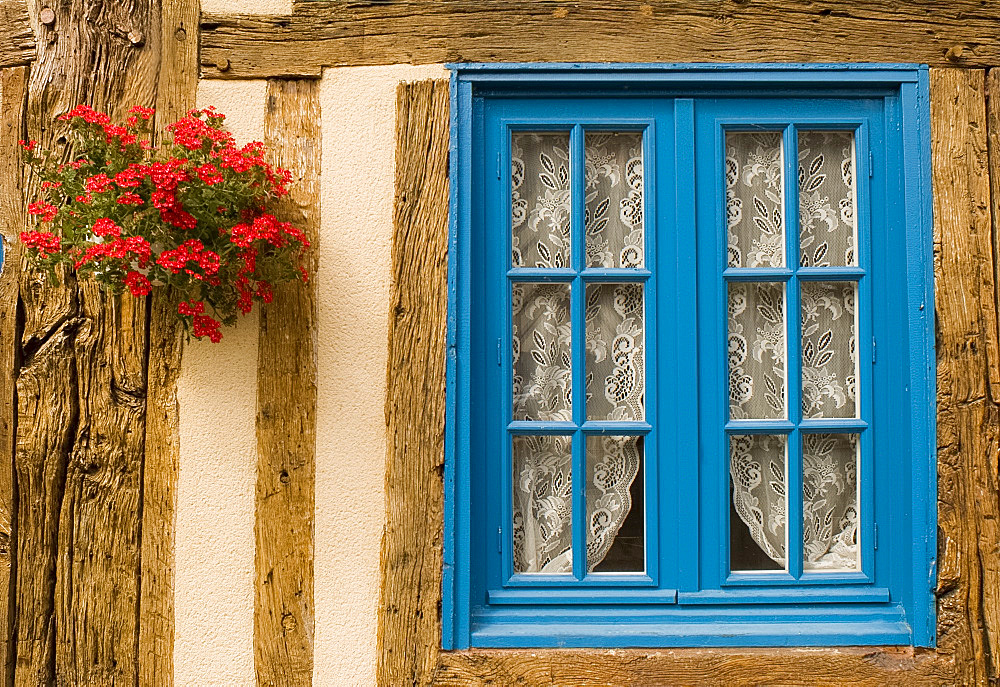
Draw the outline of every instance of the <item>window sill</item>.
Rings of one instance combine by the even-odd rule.
[[[746,606],[722,605],[686,607],[669,605],[658,607],[631,605],[584,607],[556,606],[525,608],[481,608],[474,612],[470,646],[487,648],[553,648],[557,647],[604,648],[724,647],[906,645],[912,644],[912,631],[901,606],[875,603],[828,604],[800,604],[796,605],[760,604],[752,616],[746,615]],[[826,620],[817,623],[819,615]]]

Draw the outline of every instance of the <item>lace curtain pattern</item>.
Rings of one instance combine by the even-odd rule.
[[[643,240],[643,196],[642,137],[640,133],[587,133],[585,149],[585,226],[586,262],[589,267],[620,268],[642,267],[644,259]]]
[[[852,266],[857,264],[855,258],[855,198],[853,172],[854,166],[854,137],[852,132],[803,131],[798,134],[798,148],[799,166],[798,175],[800,230],[800,265],[805,266]]]
[[[785,265],[784,250],[783,164],[780,132],[748,133],[731,131],[726,137],[725,177],[728,248],[728,267],[780,267]]]
[[[802,405],[803,417],[856,417],[856,363],[855,285],[851,283],[802,282],[801,287],[802,346]]]
[[[785,342],[784,285],[779,283],[732,283],[729,288],[729,337],[728,346],[729,358],[730,416],[734,419],[776,419],[785,417]]]
[[[571,388],[571,336],[569,288],[562,284],[515,284],[513,288],[513,383],[515,420],[572,421]],[[642,286],[631,284],[601,284],[588,287],[586,316],[587,388],[587,415],[593,419],[644,420],[644,355]],[[568,437],[518,437],[515,442],[514,552],[517,572],[571,572],[571,456]],[[592,568],[604,558],[631,506],[630,488],[639,471],[641,458],[635,437],[602,437],[587,443],[588,472],[586,489],[588,566]]]
[[[729,285],[728,341],[730,413],[732,419],[786,419],[786,313],[784,284],[776,282],[736,282]],[[801,385],[803,418],[857,417],[856,288],[854,282],[822,282],[800,281],[801,364]],[[801,266],[813,267],[855,265],[854,158],[853,132],[803,132],[799,132],[799,234]],[[775,267],[783,265],[781,136],[776,133],[729,133],[726,140],[727,217],[730,267]],[[856,435],[807,434],[802,434],[804,569],[857,569],[857,458]],[[734,508],[755,542],[766,555],[781,566],[786,564],[786,455],[785,436],[731,436],[730,461]]]
[[[831,569],[853,570],[858,568],[857,545],[858,512],[857,499],[857,444],[855,435],[807,434],[803,435],[803,517],[804,571]],[[755,542],[772,560],[781,565],[786,563],[786,449],[784,436],[743,435],[730,437],[730,455],[734,507]]]
[[[586,418],[604,420],[641,420],[645,418],[644,302],[642,284],[588,284],[585,293],[585,399],[572,398],[572,339],[570,287],[566,284],[517,283],[512,286],[513,364],[513,407],[515,420],[573,421],[573,401],[586,403]],[[569,436],[520,436],[514,438],[513,484],[514,570],[520,573],[572,573],[572,450]],[[518,266],[550,268],[571,266],[570,217],[571,211],[569,137],[563,133],[518,133],[512,136],[512,264]],[[584,183],[586,266],[624,268],[643,266],[642,138],[640,133],[586,133]],[[631,508],[630,489],[641,469],[642,453],[638,437],[590,437],[587,442],[585,479],[587,568],[592,569],[605,558]]]

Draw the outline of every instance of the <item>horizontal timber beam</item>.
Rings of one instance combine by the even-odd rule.
[[[25,65],[34,60],[36,53],[34,36],[29,19],[27,4],[25,0],[0,0],[0,67]]]
[[[743,0],[655,0],[607,2],[600,0],[543,0],[511,2],[504,0],[400,0],[392,2],[335,1],[296,2],[292,16],[202,15],[201,66],[205,78],[319,77],[323,67],[398,63],[556,61],[663,62],[908,62],[967,68],[1000,65],[1000,25],[989,3],[972,0],[825,0],[784,0],[775,4]]]

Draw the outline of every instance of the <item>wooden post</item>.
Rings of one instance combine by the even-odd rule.
[[[13,633],[14,609],[13,583],[16,578],[16,559],[14,555],[16,542],[16,490],[13,475],[13,467],[16,421],[15,372],[18,366],[18,285],[20,274],[21,247],[17,236],[25,224],[20,188],[22,172],[18,142],[23,136],[27,73],[25,66],[0,70],[0,239],[3,243],[4,256],[0,268],[0,633],[0,665],[7,685],[13,679],[14,657]]]
[[[998,572],[1000,568],[997,468],[1000,413],[996,404],[1000,397],[994,229],[997,215],[991,223],[990,168],[996,161],[997,150],[988,155],[985,74],[982,70],[933,70],[931,74],[933,177],[935,228],[935,292],[937,325],[939,506],[938,617],[940,650],[955,657],[958,684],[984,684],[997,677],[998,604]],[[991,122],[996,122],[997,104],[991,102]]]
[[[258,470],[256,493],[256,527],[254,642],[256,676],[259,685],[290,686],[312,684],[314,623],[313,588],[316,415],[315,287],[310,283],[288,283],[276,288],[273,302],[261,308],[258,354],[257,422]],[[313,280],[318,260],[320,158],[321,154],[319,88],[318,81],[275,80],[268,83],[265,119],[265,143],[274,164],[292,171],[294,182],[289,195],[278,204],[278,216],[305,231],[312,245],[305,266]]]
[[[447,301],[449,90],[447,80],[401,84],[397,94],[396,160],[386,404],[387,434],[386,483],[387,513],[380,558],[382,574],[379,607],[377,680],[380,685],[429,684],[436,664],[441,637],[440,600],[442,553],[444,432],[445,406],[445,348]]]
[[[68,274],[57,287],[31,269],[22,269],[19,281],[22,318],[18,357],[15,475],[17,484],[16,685],[136,683],[140,664],[144,665],[142,684],[170,685],[172,669],[172,485],[176,462],[175,417],[171,418],[173,378],[177,357],[177,334],[161,306],[150,315],[148,299],[108,296],[91,283],[79,284]],[[193,41],[183,48],[161,47],[161,21],[171,27],[173,42],[178,24],[197,25],[197,4],[132,0],[112,0],[96,6],[83,0],[70,0],[50,9],[51,17],[38,25],[39,43],[28,86],[26,134],[47,148],[65,148],[65,126],[56,117],[81,102],[121,117],[129,107],[163,105],[168,118],[194,101],[196,48]],[[37,179],[29,178],[24,192],[28,201],[37,191]],[[156,421],[147,428],[147,396]],[[146,600],[140,605],[140,576],[144,573]],[[144,466],[149,433],[152,459]],[[140,618],[149,624],[140,641]],[[142,521],[149,526],[143,546]],[[157,98],[157,84],[169,99]],[[148,338],[151,321],[155,339]]]
[[[162,290],[155,290],[150,299],[146,427],[143,472],[138,668],[140,687],[171,687],[173,683],[174,613],[174,553],[177,475],[179,467],[179,414],[176,395],[176,382],[180,369],[182,345],[181,328],[170,299]],[[161,24],[160,59],[156,98],[156,121],[159,132],[196,105],[198,70],[197,28],[200,12],[200,0],[162,0],[160,11]]]

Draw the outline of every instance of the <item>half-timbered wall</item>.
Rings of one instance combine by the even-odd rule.
[[[108,2],[95,10],[82,0],[65,0],[49,18],[38,1],[0,0],[0,228],[7,256],[0,278],[0,592],[0,656],[5,684],[255,685],[710,683],[989,684],[1000,677],[1000,489],[998,485],[1000,350],[996,281],[1000,188],[1000,27],[992,8],[974,0],[910,3],[790,0],[779,10],[761,3],[673,0],[598,2],[295,2],[287,0]],[[698,651],[440,651],[440,572],[447,197],[448,90],[444,60],[795,61],[914,61],[931,63],[939,406],[939,647]],[[22,264],[15,236],[25,222],[21,190],[32,185],[17,161],[18,138],[58,139],[50,119],[78,100],[111,108],[156,103],[165,122],[197,103],[222,109],[238,139],[262,139],[299,182],[280,212],[306,229],[318,247],[311,284],[287,290],[216,344],[181,341],[162,302],[106,299],[90,287],[47,289]],[[95,451],[79,427],[99,427],[111,443]],[[102,374],[111,375],[124,394],[105,399]],[[90,31],[68,47],[73,25]]]

